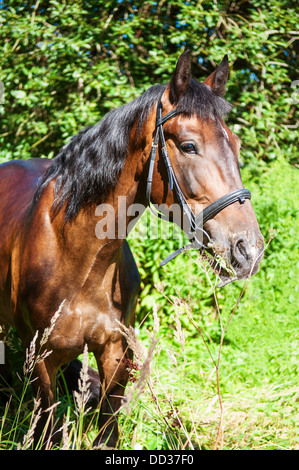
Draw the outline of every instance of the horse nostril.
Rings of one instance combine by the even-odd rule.
[[[241,254],[241,259],[244,258],[247,260],[250,258],[247,242],[243,239],[240,239],[236,242],[235,247],[235,257],[239,260],[240,260],[240,256]]]

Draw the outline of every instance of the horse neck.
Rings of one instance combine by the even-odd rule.
[[[100,252],[104,246],[109,249],[111,259],[121,247],[125,238],[128,233],[128,225],[132,218],[128,213],[128,208],[137,203],[140,209],[141,205],[146,209],[145,186],[146,188],[145,168],[149,157],[152,141],[152,135],[155,128],[155,117],[153,112],[143,127],[139,132],[134,125],[129,140],[128,153],[123,170],[119,177],[118,183],[114,189],[109,193],[99,206],[93,205],[86,210],[81,210],[73,221],[64,225],[64,210],[54,220],[54,225],[57,218],[55,230],[57,234],[64,233],[64,243],[80,250],[80,245],[87,246],[91,257]],[[108,214],[105,219],[112,229],[112,237],[101,237],[97,236],[97,225],[101,222],[103,213],[108,208]]]

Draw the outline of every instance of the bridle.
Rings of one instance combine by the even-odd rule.
[[[174,191],[178,200],[180,206],[189,223],[189,230],[186,232],[190,239],[191,243],[186,245],[172,253],[164,260],[160,264],[163,266],[175,257],[186,250],[192,249],[201,250],[209,248],[197,239],[197,231],[202,232],[211,241],[209,236],[202,226],[211,219],[228,206],[236,202],[244,205],[245,199],[251,199],[251,194],[249,190],[243,188],[229,193],[218,199],[206,207],[196,217],[189,205],[177,181],[167,150],[163,129],[163,124],[170,119],[180,114],[180,110],[174,109],[162,117],[162,110],[161,95],[157,105],[156,124],[156,131],[151,150],[149,161],[149,167],[146,190],[146,196],[148,204],[152,212],[158,217],[165,220],[169,220],[165,215],[159,212],[152,205],[150,200],[153,177],[153,173],[154,165],[159,143],[161,143],[161,153],[167,172],[170,191]]]

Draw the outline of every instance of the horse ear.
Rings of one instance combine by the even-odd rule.
[[[228,58],[227,54],[226,54],[219,65],[213,73],[208,76],[204,83],[214,90],[218,95],[223,96],[225,93],[225,86],[228,78],[229,68]]]
[[[191,79],[191,72],[190,51],[188,50],[182,53],[177,62],[176,69],[174,74],[170,82],[169,87],[169,101],[173,104],[177,103],[184,94],[188,86]]]

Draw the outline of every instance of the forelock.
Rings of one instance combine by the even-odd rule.
[[[202,119],[207,119],[213,117],[222,118],[228,114],[232,110],[232,105],[225,100],[225,99],[214,92],[210,87],[193,79],[190,82],[186,92],[180,100],[177,106],[179,112],[186,115],[196,115]]]

